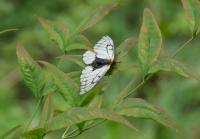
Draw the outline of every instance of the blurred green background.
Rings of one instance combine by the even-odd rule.
[[[93,11],[101,5],[112,1],[104,0],[50,0],[46,1],[36,0],[0,0],[0,30],[11,29],[17,28],[17,31],[8,32],[0,35],[0,134],[19,124],[22,125],[26,123],[30,117],[34,109],[36,103],[34,98],[30,91],[24,84],[21,78],[17,61],[15,46],[17,42],[21,42],[35,59],[40,59],[52,62],[55,57],[61,54],[56,44],[49,39],[47,34],[43,29],[37,19],[38,15],[55,21],[61,22],[68,27],[75,27],[86,17]],[[129,129],[121,125],[111,122],[107,122],[88,131],[76,138],[79,139],[143,139],[200,139],[200,86],[198,82],[191,79],[186,79],[172,73],[158,73],[151,78],[147,83],[135,92],[134,97],[141,97],[152,103],[157,105],[169,113],[169,114],[178,124],[182,128],[182,132],[177,133],[151,120],[139,119],[132,119],[132,122],[143,132],[143,137],[134,133]],[[117,47],[122,41],[131,36],[137,36],[142,22],[142,17],[143,9],[147,7],[151,9],[156,18],[161,30],[166,54],[170,55],[182,44],[190,37],[190,33],[183,8],[180,0],[121,0],[119,7],[115,8],[112,12],[96,25],[92,28],[88,30],[85,34],[93,44],[104,35],[109,34]],[[200,72],[200,40],[198,35],[185,49],[178,54],[176,58],[192,65]],[[108,79],[113,82],[109,87],[109,91],[106,92],[106,101],[112,100],[113,96],[130,80],[129,73],[120,73]],[[55,133],[44,137],[47,139],[54,139],[63,133]],[[136,49],[132,49],[132,58],[135,57]],[[136,61],[136,58],[129,60]],[[37,117],[34,122],[37,122]]]

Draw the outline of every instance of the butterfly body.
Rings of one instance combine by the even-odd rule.
[[[109,65],[110,64],[111,66],[112,62],[112,61],[106,59],[102,59],[97,57],[96,58],[95,60],[92,64],[94,68],[95,69],[103,67],[101,66]]]
[[[80,94],[83,94],[87,92],[93,88],[97,83],[107,72],[110,68],[114,60],[114,45],[112,40],[109,36],[105,36],[100,39],[94,47],[94,50],[92,51],[86,51],[83,55],[83,60],[84,62],[87,66],[84,68],[80,77],[81,86],[80,89]]]

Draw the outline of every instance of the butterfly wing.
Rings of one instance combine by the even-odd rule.
[[[105,65],[100,68],[96,69],[95,69],[91,66],[89,66],[85,67],[85,68],[82,72],[80,79],[81,84],[80,93],[81,94],[83,94],[87,92],[93,88],[97,83],[106,73],[109,70],[110,66],[111,65]]]
[[[96,53],[96,57],[103,59],[109,60],[112,61],[114,60],[114,44],[112,39],[108,36],[105,36],[101,38],[94,47],[94,52]]]
[[[95,60],[96,54],[94,52],[90,51],[86,51],[83,55],[83,60],[86,65],[92,64]]]
[[[94,47],[94,52],[92,51],[86,51],[83,55],[83,60],[86,65],[91,65],[95,62],[98,62],[94,60],[99,59],[110,61],[112,62],[114,59],[114,45],[112,40],[109,36],[105,36],[101,38]],[[101,65],[100,68],[95,67],[95,68],[92,66],[88,66],[83,69],[80,79],[81,85],[80,90],[80,94],[83,94],[87,92],[93,88],[97,83],[106,73],[109,69],[111,65],[109,64],[104,64],[106,65]]]

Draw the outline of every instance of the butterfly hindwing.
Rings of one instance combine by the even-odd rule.
[[[83,55],[83,59],[84,63],[88,65],[93,63],[95,60],[96,54],[94,52],[90,51],[86,51]]]

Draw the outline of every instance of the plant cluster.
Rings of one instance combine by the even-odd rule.
[[[173,54],[169,56],[165,56],[161,55],[161,51],[165,51],[163,46],[162,37],[159,27],[153,14],[148,8],[144,9],[143,20],[138,37],[132,36],[124,41],[115,49],[116,57],[115,61],[120,61],[113,67],[113,71],[110,76],[114,76],[120,72],[132,71],[137,72],[138,78],[141,79],[141,83],[137,84],[134,82],[135,78],[128,83],[123,89],[119,91],[118,95],[110,105],[106,107],[102,105],[105,93],[109,93],[106,88],[107,84],[106,79],[101,81],[94,89],[82,96],[79,95],[79,89],[80,83],[79,78],[81,69],[85,66],[82,61],[82,53],[87,50],[91,50],[93,46],[88,38],[83,33],[92,27],[97,23],[113,9],[120,5],[117,3],[111,3],[101,6],[96,12],[86,19],[76,28],[68,28],[57,22],[38,17],[39,21],[52,40],[56,42],[63,54],[56,59],[59,60],[64,60],[67,62],[72,62],[80,67],[80,71],[71,71],[67,73],[63,72],[57,65],[44,61],[35,61],[21,44],[17,44],[17,55],[24,81],[27,86],[32,92],[38,102],[36,109],[29,121],[23,128],[20,126],[15,127],[3,135],[2,138],[14,133],[20,129],[21,131],[21,136],[32,139],[41,139],[46,135],[57,130],[66,129],[61,138],[69,138],[77,136],[89,129],[108,120],[123,124],[131,129],[135,132],[141,133],[126,117],[145,118],[152,119],[165,126],[178,131],[178,128],[176,124],[166,113],[156,106],[149,103],[143,99],[129,97],[133,92],[140,87],[156,73],[160,71],[174,72],[184,77],[189,77],[200,81],[200,74],[193,68],[189,65],[175,59],[176,54],[181,51],[184,47],[196,37],[200,31],[200,2],[197,0],[182,0],[182,1],[191,31],[191,38],[185,43]],[[54,93],[57,93],[62,96],[66,104],[65,111],[59,111],[56,106],[52,104],[52,98]],[[137,63],[128,62],[123,60],[134,46],[137,46]],[[33,119],[40,108],[41,107],[40,115],[40,120],[37,126],[33,128],[29,128]]]

